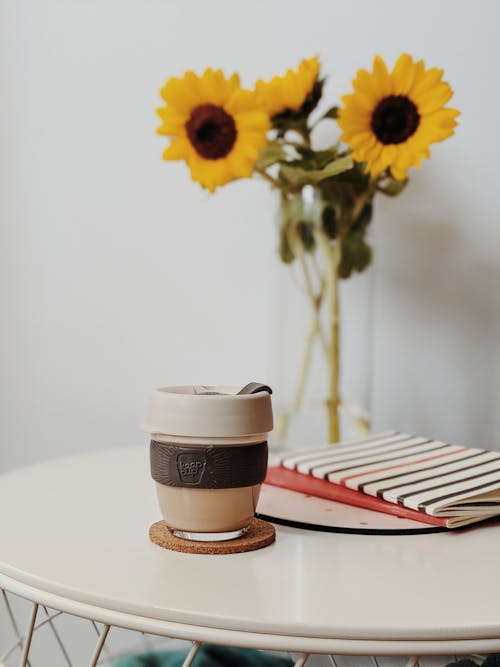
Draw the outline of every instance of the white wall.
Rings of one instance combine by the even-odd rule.
[[[357,67],[369,65],[376,51],[392,61],[403,49],[444,68],[457,93],[453,103],[463,111],[456,138],[434,148],[432,161],[414,174],[406,194],[396,201],[379,201],[372,233],[376,252],[373,403],[375,427],[393,427],[486,446],[500,446],[499,298],[500,260],[497,180],[500,112],[498,27],[500,6],[495,0],[379,1],[277,0],[269,2],[134,0],[0,0],[0,337],[0,470],[65,453],[144,441],[137,429],[150,388],[170,383],[235,382],[271,378],[280,323],[278,301],[284,273],[275,255],[274,199],[263,184],[249,181],[230,185],[211,198],[189,182],[184,165],[161,162],[162,140],[154,134],[158,87],[171,75],[211,65],[241,72],[246,82],[281,71],[304,57],[318,52],[330,77],[326,91],[332,102],[347,90]]]

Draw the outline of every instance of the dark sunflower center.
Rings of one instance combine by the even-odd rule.
[[[186,124],[186,129],[190,142],[201,157],[214,160],[225,157],[231,150],[237,138],[237,132],[234,120],[222,107],[206,103],[195,108]]]
[[[403,142],[413,135],[418,127],[420,121],[420,117],[416,105],[407,97],[403,95],[391,95],[381,100],[372,112],[371,121],[371,127],[378,140],[384,144],[398,144]]]

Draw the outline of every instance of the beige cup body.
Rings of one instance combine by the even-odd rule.
[[[159,505],[164,520],[171,529],[189,532],[212,533],[237,531],[248,526],[255,512],[260,492],[261,485],[246,487],[226,489],[195,489],[176,487],[171,487],[156,483],[156,488]]]
[[[210,489],[169,486],[155,482],[158,500],[163,519],[172,530],[199,533],[223,533],[240,530],[247,527],[253,518],[260,494],[261,484],[234,488]],[[207,438],[172,437],[162,434],[161,436],[155,435],[155,440],[173,446],[178,445],[183,447],[207,445],[224,447],[250,445],[266,441],[268,434],[234,438]]]

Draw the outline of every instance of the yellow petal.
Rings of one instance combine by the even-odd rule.
[[[163,160],[188,160],[190,156],[192,151],[190,143],[187,139],[174,139],[166,149],[163,153]]]
[[[353,81],[353,86],[356,97],[360,102],[362,104],[371,108],[383,97],[382,92],[378,90],[372,74],[365,70],[359,70],[356,77]]]
[[[170,79],[161,90],[161,95],[167,104],[177,108],[182,112],[187,113],[199,99],[200,92],[198,83],[200,82],[194,73],[187,71],[182,79],[176,78]]]
[[[233,74],[230,78],[226,80],[222,70],[214,70],[208,67],[201,78],[199,83],[202,94],[207,103],[222,106],[230,97],[235,90],[239,88],[239,75]]]
[[[224,185],[234,179],[233,178],[227,160],[216,160],[212,161],[205,161],[205,164],[200,164],[198,171],[198,178],[195,178],[207,189],[213,193],[217,187]]]
[[[241,113],[247,111],[263,110],[255,94],[250,91],[242,89],[239,89],[234,91],[226,101],[224,107],[227,112],[231,114]]]
[[[355,134],[349,142],[350,146],[354,149],[358,149],[362,147],[370,147],[375,144],[376,140],[372,132],[365,131]],[[344,141],[347,139],[341,139]],[[345,137],[346,135],[342,135]]]
[[[392,81],[384,61],[379,55],[374,57],[373,64],[373,77],[377,87],[377,89],[381,97],[389,96],[393,91]]]
[[[319,75],[320,63],[318,57],[302,60],[296,70],[289,69],[283,76],[275,76],[269,81],[257,80],[254,91],[271,117],[288,109],[298,110],[302,105],[312,90]]]
[[[397,155],[395,161],[390,166],[391,172],[394,177],[398,180],[405,180],[407,173],[408,169],[412,163],[412,155],[409,149],[404,145],[399,147]]]
[[[251,137],[246,136],[245,138],[238,137],[234,147],[234,151],[238,153],[254,163],[254,165],[257,160],[260,152],[264,145],[259,145],[259,143],[255,141],[252,141]]]
[[[162,121],[162,125],[157,130],[157,134],[170,135],[177,135],[183,133],[186,120],[187,120],[187,116],[178,112],[176,108],[170,107],[161,107],[157,109],[157,113]]]
[[[420,96],[424,94],[438,84],[441,80],[443,74],[443,70],[436,68],[430,68],[421,74],[418,81],[412,86],[411,93],[413,99],[419,100]]]
[[[403,53],[399,57],[395,65],[392,73],[393,85],[393,93],[396,95],[406,95],[410,90],[414,81],[415,73],[415,65],[411,56],[407,53]]]
[[[240,154],[237,150],[234,150],[228,160],[230,165],[231,172],[235,178],[245,178],[251,176],[254,168],[255,163],[253,160],[249,160],[244,154]]]
[[[448,83],[444,82],[441,82],[432,89],[425,93],[421,93],[420,96],[415,96],[415,100],[420,114],[422,115],[432,113],[442,107],[450,100],[453,95],[453,91]]]
[[[254,130],[266,132],[270,128],[269,117],[264,113],[260,111],[249,111],[238,114],[237,119],[237,125],[238,131],[245,130]]]
[[[366,157],[365,160],[367,163],[367,168],[370,173],[373,173],[371,167],[372,162],[377,161],[380,155],[383,148],[383,145],[377,142],[373,148]],[[355,153],[353,153],[354,159],[357,159]]]
[[[385,171],[385,169],[390,165],[384,157],[383,153],[382,151],[378,158],[370,160],[370,172],[374,175],[378,175]]]
[[[392,144],[384,146],[381,152],[381,156],[386,166],[389,166],[395,159],[398,153],[398,149],[397,145]]]
[[[421,121],[421,130],[427,134],[428,142],[431,143],[442,141],[452,135],[457,124],[455,119],[459,114],[459,112],[453,109],[442,109],[431,114],[424,116]]]
[[[399,181],[403,181],[406,180],[407,172],[408,168],[400,167],[395,164],[394,164],[390,166],[391,176],[392,174],[393,178]]]

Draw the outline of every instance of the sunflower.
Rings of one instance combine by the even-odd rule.
[[[425,69],[422,59],[415,63],[410,55],[403,53],[398,59],[391,74],[380,56],[374,57],[372,73],[361,68],[353,82],[354,93],[342,97],[343,107],[339,113],[338,122],[343,132],[341,139],[351,146],[353,159],[366,163],[366,169],[374,177],[389,169],[396,180],[405,180],[408,168],[412,166],[419,167],[422,159],[430,157],[429,148],[430,143],[442,141],[453,134],[459,110],[444,107],[453,94],[450,85],[442,80],[443,70],[435,68]]]
[[[266,133],[270,126],[269,119],[253,92],[241,88],[238,74],[225,78],[221,70],[206,69],[201,77],[188,70],[182,78],[171,78],[160,91],[166,105],[156,110],[163,122],[156,132],[171,137],[171,142],[163,154],[164,160],[185,160],[189,167],[192,179],[212,192],[218,187],[238,178],[250,177],[260,152],[267,142]]]
[[[284,76],[275,76],[268,82],[261,80],[257,81],[255,89],[258,96],[272,118],[286,112],[300,111],[302,107],[308,103],[310,97],[314,95],[318,80],[320,65],[318,57],[301,60],[297,70],[289,69]]]

